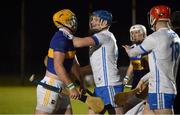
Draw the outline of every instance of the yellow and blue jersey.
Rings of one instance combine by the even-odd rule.
[[[149,69],[148,64],[148,56],[146,55],[141,55],[134,57],[130,58],[131,60],[131,62],[133,66],[133,72],[135,75],[135,77],[137,73],[137,75],[141,74],[141,71],[148,70]]]
[[[65,32],[62,31],[64,30],[59,30],[61,31],[56,32],[53,37],[50,43],[50,44],[48,52],[48,57],[47,70],[52,73],[56,75],[57,75],[55,71],[54,64],[53,65],[54,60],[54,56],[53,55],[55,51],[61,52],[65,53],[65,59],[63,64],[67,72],[70,72],[73,62],[76,52],[74,47],[73,44],[72,40],[69,40],[68,37]]]
[[[144,53],[146,54],[143,54],[133,57],[130,58],[132,66],[133,66],[133,76],[132,89],[136,88],[137,85],[142,77],[149,72],[148,57],[148,53]],[[135,44],[132,46],[130,47],[134,47],[137,45]]]

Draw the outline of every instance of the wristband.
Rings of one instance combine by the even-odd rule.
[[[73,83],[71,83],[67,85],[67,88],[70,90],[74,88],[75,88],[75,84]]]

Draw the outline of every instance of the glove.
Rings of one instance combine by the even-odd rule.
[[[123,84],[126,85],[128,84],[126,83],[128,83],[130,79],[129,76],[126,75],[123,80]]]

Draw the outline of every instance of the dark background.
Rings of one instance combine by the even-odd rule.
[[[67,8],[71,9],[77,16],[78,22],[78,30],[75,35],[82,37],[88,35],[88,23],[89,15],[92,11],[102,9],[110,11],[113,15],[113,23],[110,29],[114,34],[117,40],[117,44],[119,48],[119,52],[118,67],[127,66],[129,62],[128,57],[120,45],[126,44],[130,44],[129,37],[129,29],[132,24],[132,0],[13,0],[9,1],[5,0],[2,0],[0,6],[0,42],[1,55],[0,56],[0,74],[4,75],[7,74],[26,76],[26,75],[34,73],[40,74],[44,74],[45,68],[43,62],[44,58],[47,53],[49,45],[51,38],[56,30],[57,30],[53,23],[52,18],[53,14],[57,11],[62,9]],[[148,28],[147,14],[152,6],[160,4],[164,4],[171,7],[172,12],[176,10],[180,10],[180,0],[136,0],[136,23],[143,24],[147,27],[148,33],[149,35],[152,31]],[[87,65],[89,63],[88,52],[88,48],[81,48],[77,50],[77,55],[81,66]]]

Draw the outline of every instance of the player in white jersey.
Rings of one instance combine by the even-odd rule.
[[[124,83],[126,87],[126,85],[131,78],[132,80],[132,89],[136,88],[137,85],[140,80],[145,74],[149,72],[148,60],[148,56],[147,54],[143,54],[141,55],[140,55],[133,57],[130,58],[130,63],[127,70],[126,75],[124,78],[123,83]],[[130,39],[133,45],[129,46],[133,48],[142,43],[142,42],[147,35],[146,28],[144,25],[138,24],[132,25],[129,31],[130,35]],[[142,101],[144,100],[138,98],[135,96],[131,96],[129,100],[128,98],[128,103],[124,104],[123,108],[125,112],[132,108]],[[143,92],[147,94],[147,89],[146,92]],[[129,113],[128,111],[127,115]]]
[[[122,114],[123,112],[121,107],[117,107],[117,106],[114,101],[114,97],[117,92],[122,92],[123,90],[123,86],[120,77],[120,75],[118,75],[117,63],[118,53],[118,49],[116,44],[116,40],[113,34],[109,30],[109,28],[112,22],[112,15],[110,12],[103,10],[100,10],[93,12],[91,16],[89,21],[90,31],[92,32],[92,36],[82,38],[76,37],[71,37],[73,38],[73,42],[75,47],[79,47],[90,46],[90,53],[89,51],[90,59],[90,63],[92,70],[96,87],[95,86],[94,92],[95,96],[101,97],[103,100],[105,104],[105,109],[100,113],[104,113],[106,109],[110,114]],[[89,110],[89,113],[91,114],[95,113],[91,110]]]
[[[174,113],[176,114],[180,113],[180,112],[179,108],[180,104],[178,100],[180,99],[180,77],[177,76],[180,76],[180,65],[179,63],[178,67],[176,81],[177,93],[174,103]],[[175,32],[180,36],[180,11],[176,11],[172,13],[171,20],[172,25]]]
[[[148,97],[148,104],[146,104],[145,110],[149,110],[143,112],[145,113],[158,114],[171,114],[173,113],[172,109],[175,96],[176,93],[175,80],[177,63],[180,51],[180,40],[178,36],[174,31],[170,29],[170,9],[168,6],[162,5],[158,5],[160,6],[154,6],[150,11],[150,24],[152,28],[155,32],[146,37],[146,39],[140,45],[136,47],[131,49],[129,46],[123,46],[130,57],[145,53],[148,53],[150,72],[147,78],[147,79],[149,83],[148,88],[149,88]]]

